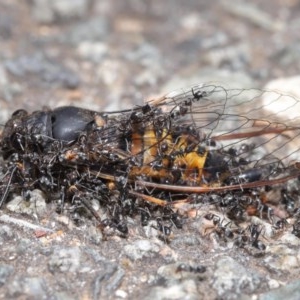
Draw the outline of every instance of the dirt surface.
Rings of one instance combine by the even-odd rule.
[[[297,56],[299,47],[299,24],[298,17],[299,3],[295,1],[274,1],[270,7],[256,0],[249,4],[238,1],[227,3],[220,1],[190,1],[183,4],[179,1],[169,1],[162,3],[158,1],[120,1],[108,2],[78,1],[81,5],[75,13],[69,8],[57,8],[39,1],[1,1],[1,59],[5,74],[2,78],[2,82],[8,81],[6,89],[2,89],[1,107],[13,110],[19,106],[31,110],[39,106],[47,105],[51,107],[73,102],[102,109],[109,103],[115,109],[142,103],[144,99],[151,95],[166,91],[165,86],[169,82],[178,78],[191,85],[198,79],[205,78],[214,80],[214,74],[225,74],[221,81],[227,82],[234,76],[249,76],[254,86],[262,85],[271,78],[290,76],[299,73],[299,60]]]
[[[29,1],[0,0],[0,124],[4,124],[14,110],[21,108],[31,111],[47,106],[51,108],[71,104],[96,110],[118,110],[144,104],[144,100],[154,95],[202,82],[216,81],[241,88],[262,87],[273,78],[299,75],[300,68],[300,2],[296,0],[256,1],[210,1],[188,0],[148,1],[130,0],[103,1],[83,0]],[[193,222],[188,222],[182,230],[175,230],[172,241],[167,243],[149,235],[136,220],[131,220],[128,238],[121,238],[117,233],[104,241],[93,220],[81,221],[78,227],[66,216],[59,216],[50,202],[40,213],[20,214],[5,210],[1,211],[0,236],[1,251],[0,258],[0,298],[29,299],[110,299],[120,298],[137,299],[213,299],[256,299],[256,294],[261,299],[280,299],[280,295],[290,295],[298,288],[299,269],[298,242],[293,240],[287,242],[288,247],[279,246],[266,258],[250,251],[222,247],[214,248],[211,241],[201,237]],[[26,224],[18,224],[18,219],[52,229],[46,236],[38,236],[39,228],[32,229]],[[205,272],[190,268],[182,271],[177,268],[181,262],[191,266],[206,266]],[[281,261],[274,259],[280,251],[286,254]],[[276,288],[282,288],[277,294],[270,294]]]

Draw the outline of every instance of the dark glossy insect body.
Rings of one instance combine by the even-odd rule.
[[[193,266],[189,264],[182,263],[178,265],[176,269],[176,272],[183,272],[198,273],[202,273],[206,272],[206,267],[201,265],[199,266]]]
[[[234,237],[234,233],[233,232],[230,228],[231,222],[223,222],[225,221],[220,219],[222,218],[214,214],[210,213],[204,216],[204,218],[208,220],[213,222],[214,228],[215,226],[214,230],[218,236],[224,240],[228,239],[232,239]]]
[[[262,195],[266,186],[284,184],[300,175],[297,160],[299,144],[291,148],[300,133],[297,122],[279,121],[280,117],[271,110],[264,115],[257,116],[264,106],[267,110],[283,96],[276,94],[277,98],[263,102],[259,99],[266,93],[258,90],[228,90],[212,85],[199,85],[191,89],[173,93],[154,99],[143,106],[120,112],[101,113],[70,106],[47,110],[37,111],[30,114],[23,110],[16,111],[6,125],[2,133],[0,146],[2,155],[6,162],[4,175],[0,181],[1,206],[11,191],[25,191],[40,187],[49,197],[60,192],[62,199],[83,199],[81,203],[97,217],[97,214],[89,204],[90,199],[96,198],[106,209],[112,220],[106,222],[125,234],[128,230],[123,221],[126,215],[140,214],[145,225],[152,214],[147,206],[156,205],[162,208],[161,215],[164,207],[196,201],[194,195],[201,193],[209,193],[208,199],[216,195],[214,202],[217,207],[226,211],[233,218],[242,220],[246,213],[258,215],[271,221],[273,212]],[[171,223],[178,228],[183,226],[178,214],[173,211],[168,214]],[[299,104],[298,100],[291,98],[286,110]],[[284,200],[290,207],[292,202],[285,193]],[[226,225],[220,225],[218,229],[226,234]],[[165,226],[159,221],[159,227],[165,232]],[[167,235],[171,230],[171,226],[167,226]],[[248,197],[249,201],[246,204],[243,198]],[[148,205],[141,204],[140,198]],[[157,218],[155,212],[153,218]]]

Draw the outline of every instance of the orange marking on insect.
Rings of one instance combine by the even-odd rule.
[[[24,171],[25,169],[24,170],[24,165],[25,164],[21,163],[18,162],[17,164],[17,168],[20,170]]]
[[[116,186],[115,182],[111,181],[107,183],[107,186],[109,190],[113,190],[117,187]]]
[[[79,158],[78,157],[78,156],[76,152],[72,150],[69,150],[64,153],[65,157],[66,160],[70,161],[74,161]]]
[[[143,166],[139,167],[133,167],[130,173],[131,174],[131,178],[135,176],[144,175],[154,178],[165,178],[169,175],[169,171],[167,169],[169,162],[167,158],[161,160],[162,164],[161,169],[157,170],[151,165],[157,158],[159,153],[159,145],[163,142],[169,145],[171,142],[172,136],[168,135],[165,128],[162,137],[159,142],[158,140],[152,126],[148,126],[145,131],[143,136],[143,150],[144,148],[143,157]],[[139,135],[139,139],[141,142],[141,135]],[[142,151],[142,149],[138,150]]]
[[[197,183],[199,183],[201,182],[203,170],[207,155],[207,151],[203,156],[201,156],[195,152],[190,152],[184,156],[184,160],[186,164],[186,168],[184,176],[185,176],[186,180],[192,176],[194,171],[197,170]],[[191,180],[193,179],[192,177]]]
[[[142,135],[141,134],[134,131],[132,134],[131,139],[132,139],[131,148],[131,154],[134,155],[135,155],[141,152],[143,148],[142,137]]]
[[[157,155],[157,139],[154,131],[152,126],[150,126],[146,128],[146,129],[143,136],[144,152],[144,157],[143,161],[146,165],[154,161]]]
[[[77,189],[76,185],[71,185],[68,190],[69,190],[69,192],[76,194],[74,193],[78,192],[78,187]]]
[[[94,117],[95,122],[98,127],[102,127],[107,124],[106,123],[105,121],[101,116],[97,115]]]
[[[179,140],[176,145],[175,148],[182,151],[184,154],[182,156],[178,155],[175,160],[174,162],[174,166],[185,169],[183,176],[184,181],[188,180],[195,181],[195,178],[192,178],[196,170],[197,172],[196,182],[199,184],[201,181],[203,173],[203,170],[207,156],[208,151],[205,151],[203,155],[201,155],[196,152],[197,149],[196,145],[192,152],[186,153],[184,153],[187,148],[188,146],[188,137],[187,135],[183,135]]]

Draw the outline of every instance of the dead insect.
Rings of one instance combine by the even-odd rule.
[[[265,191],[275,185],[284,187],[288,182],[299,177],[299,127],[295,113],[300,104],[299,100],[276,93],[253,89],[225,89],[220,86],[201,84],[188,89],[176,91],[149,101],[144,105],[118,112],[97,112],[70,106],[28,113],[23,110],[17,110],[6,124],[1,136],[0,149],[4,162],[0,184],[0,207],[6,202],[12,192],[24,192],[39,188],[50,198],[54,195],[61,194],[61,209],[66,202],[75,202],[77,207],[84,207],[103,225],[107,224],[127,235],[126,217],[141,214],[143,225],[152,217],[159,220],[157,226],[166,236],[171,230],[172,224],[179,228],[182,226],[178,213],[180,206],[201,201],[200,195],[207,194],[206,199],[233,219],[242,220],[246,214],[255,214],[273,221],[273,209],[269,205]],[[107,221],[102,220],[98,212],[90,205],[91,199],[96,199],[105,209]],[[218,230],[226,236],[231,237],[229,226],[218,221]],[[250,242],[258,247],[258,231],[252,227],[250,234]],[[293,211],[293,202],[287,195],[283,194],[288,212]],[[165,225],[164,209],[167,207],[169,222]],[[275,111],[276,105],[284,105],[283,109]]]

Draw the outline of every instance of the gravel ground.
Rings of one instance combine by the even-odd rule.
[[[51,107],[72,104],[97,110],[118,110],[142,104],[148,97],[200,82],[216,81],[242,88],[264,86],[273,78],[284,77],[276,88],[285,87],[289,77],[299,75],[300,65],[300,4],[298,0],[250,1],[158,0],[118,0],[112,1],[72,0],[0,0],[0,124],[4,124],[14,110],[21,107],[30,111],[46,106]],[[0,213],[0,299],[221,299],[299,299],[300,240],[288,231],[269,244],[265,251],[255,251],[251,248],[237,248],[229,244],[224,245],[213,235],[203,236],[199,230],[204,218],[201,214],[192,221],[187,219],[183,229],[176,229],[169,241],[159,240],[157,230],[149,226],[142,227],[139,220],[129,219],[129,237],[123,238],[116,232],[104,239],[93,220],[83,219],[77,225],[66,215],[58,215],[52,203],[47,203],[40,191],[32,191],[28,203],[17,195]],[[271,239],[275,233],[270,230],[265,239]],[[271,225],[263,221],[267,229]],[[253,217],[252,222],[261,222]]]

